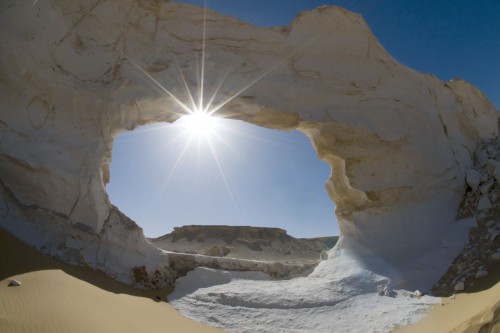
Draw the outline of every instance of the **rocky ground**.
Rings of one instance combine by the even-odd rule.
[[[297,239],[287,234],[285,230],[277,228],[251,227],[245,226],[204,226],[192,225],[175,228],[173,232],[157,238],[148,239],[153,244],[162,249],[174,252],[182,253],[199,254],[209,256],[254,260],[269,261],[284,263],[311,263],[319,261],[322,253],[332,248],[338,240],[337,236],[306,239]]]
[[[488,276],[489,272],[500,267],[500,217],[500,141],[498,139],[483,145],[476,155],[474,168],[467,172],[467,189],[464,199],[458,213],[458,218],[475,218],[476,226],[471,229],[469,236],[469,242],[455,259],[447,272],[433,287],[433,293],[438,296],[448,296],[456,292],[467,290],[474,286],[478,280]]]

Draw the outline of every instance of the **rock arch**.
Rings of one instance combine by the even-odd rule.
[[[412,277],[422,279],[429,285],[443,273],[428,263],[430,257],[437,261],[450,261],[464,243],[468,226],[456,226],[455,215],[464,191],[465,172],[472,164],[474,153],[481,142],[497,136],[499,113],[481,92],[460,79],[444,83],[432,76],[418,73],[398,63],[384,50],[360,16],[337,7],[322,7],[299,15],[288,27],[270,29],[259,28],[209,11],[206,56],[207,75],[221,76],[228,68],[230,72],[220,91],[221,97],[242,92],[221,110],[221,114],[262,126],[286,130],[299,129],[309,137],[320,158],[328,162],[332,169],[332,176],[326,186],[336,205],[342,237],[332,255],[346,253],[378,272],[397,277],[404,283]],[[105,191],[113,138],[120,132],[149,122],[174,121],[181,112],[179,105],[169,96],[155,90],[130,62],[131,58],[155,78],[166,78],[164,83],[170,90],[179,85],[176,63],[186,72],[189,84],[196,81],[195,68],[202,40],[203,11],[197,7],[170,2],[101,0],[91,2],[51,0],[34,4],[14,3],[1,9],[0,50],[0,206],[1,226],[27,242],[63,259],[96,267],[122,280],[129,281],[131,268],[145,265],[150,272],[158,270],[166,281],[174,277],[168,255],[151,246],[144,238],[141,229],[110,205]],[[243,91],[244,86],[260,78],[259,82]],[[321,265],[315,274],[323,274]]]

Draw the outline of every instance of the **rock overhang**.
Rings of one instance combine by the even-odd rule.
[[[456,210],[464,191],[465,172],[472,164],[474,153],[480,143],[498,135],[498,112],[479,90],[460,80],[444,83],[431,76],[418,73],[396,62],[383,48],[360,16],[338,7],[321,7],[301,14],[287,27],[271,29],[259,28],[213,12],[207,12],[206,75],[213,90],[227,71],[227,78],[220,88],[221,101],[239,92],[219,113],[262,126],[284,130],[299,129],[309,137],[319,157],[331,165],[332,175],[326,186],[336,204],[342,238],[337,249],[353,252],[366,261],[375,254],[403,272],[408,261],[418,250],[438,248],[442,237],[455,219]],[[91,232],[87,245],[83,240],[77,249],[90,264],[116,275],[143,261],[150,265],[168,266],[167,256],[150,247],[139,228],[130,228],[131,222],[120,224],[124,218],[111,207],[104,187],[108,181],[112,142],[117,133],[148,123],[161,121],[174,122],[182,111],[175,101],[153,87],[150,82],[130,61],[134,62],[170,89],[183,89],[178,73],[183,72],[189,86],[194,87],[202,43],[203,9],[171,2],[129,1],[65,2],[55,0],[34,6],[17,3],[0,13],[5,28],[1,33],[1,117],[2,139],[0,146],[2,196],[6,207],[2,226],[29,242],[41,243],[22,235],[41,233],[48,239],[61,232],[72,235],[71,226]],[[51,241],[45,246],[56,252],[70,244]],[[127,259],[118,252],[124,249],[135,259]],[[450,256],[455,249],[450,249],[443,258]]]

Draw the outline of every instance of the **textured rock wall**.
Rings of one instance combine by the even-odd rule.
[[[214,91],[224,76],[215,105],[235,94],[239,96],[220,109],[221,114],[263,126],[287,130],[296,128],[307,134],[320,157],[332,166],[332,176],[326,186],[336,205],[342,237],[334,253],[349,253],[376,270],[408,282],[410,277],[436,281],[442,271],[435,270],[428,257],[437,262],[450,261],[464,244],[469,224],[455,222],[456,211],[465,190],[465,172],[472,164],[472,156],[481,142],[498,135],[498,110],[475,88],[460,80],[444,83],[431,76],[418,73],[398,63],[383,49],[360,16],[337,7],[322,7],[298,16],[288,27],[272,29],[258,28],[212,12],[207,14],[206,75],[207,91]],[[151,122],[176,120],[183,111],[171,97],[157,88],[132,64],[131,59],[175,94],[186,100],[178,66],[190,87],[196,87],[202,41],[203,12],[200,8],[171,2],[119,0],[78,1],[48,0],[36,2],[7,1],[0,5],[0,204],[1,226],[34,245],[64,257],[76,257],[123,280],[129,279],[131,268],[141,263],[151,269],[162,269],[168,279],[169,258],[146,242],[140,229],[109,205],[105,189],[109,176],[112,142],[117,133]]]
[[[469,234],[469,242],[455,259],[446,273],[433,287],[433,294],[441,296],[448,296],[457,291],[468,290],[476,284],[478,279],[482,279],[487,276],[498,267],[498,262],[500,258],[500,156],[500,138],[484,143],[476,152],[474,156],[474,166],[466,172],[467,189],[458,213],[460,218],[469,217],[474,218],[477,222]]]

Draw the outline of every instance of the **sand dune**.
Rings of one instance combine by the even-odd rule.
[[[0,229],[0,333],[37,332],[35,333],[100,332],[188,332],[199,333],[224,331],[200,324],[183,317],[164,300],[169,290],[141,291],[113,280],[101,273],[90,269],[63,264],[30,248]],[[478,284],[471,292],[458,295],[455,300],[444,299],[444,306],[437,305],[426,319],[396,331],[398,333],[465,333],[482,332],[500,333],[499,315],[500,297],[499,270],[496,270]],[[22,282],[21,287],[8,287],[9,279],[16,279]],[[157,300],[158,295],[163,301]]]
[[[172,307],[164,301],[168,291],[164,290],[144,292],[115,281],[101,273],[90,269],[63,264],[30,248],[0,229],[0,333],[19,332],[47,333],[112,332],[191,332],[196,333],[224,331],[200,324],[183,317]],[[8,287],[10,279],[16,279],[22,282],[21,287]],[[156,299],[157,295],[162,298],[161,302]]]

